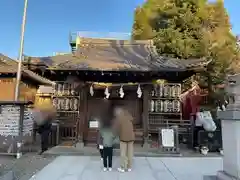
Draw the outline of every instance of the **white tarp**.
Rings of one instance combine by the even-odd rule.
[[[215,122],[214,122],[211,114],[210,111],[205,111],[201,112],[197,112],[196,117],[196,126],[203,126],[204,130],[213,132],[214,131],[216,130],[216,126]]]

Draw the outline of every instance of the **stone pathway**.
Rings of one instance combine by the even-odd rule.
[[[98,179],[107,180],[128,180],[132,179],[141,180],[184,180],[207,180],[211,176],[216,175],[217,171],[222,169],[222,158],[218,157],[210,158],[168,158],[146,157],[136,157],[134,160],[134,167],[132,172],[122,173],[117,172],[116,170],[119,164],[119,158],[117,157],[114,158],[113,168],[113,172],[102,172],[102,163],[99,157],[81,156],[61,156],[56,158],[53,162],[49,164],[30,179],[31,180],[44,180],[48,179],[55,180],[100,180]]]
[[[15,180],[27,180],[30,178],[35,174],[55,159],[56,158],[48,156],[50,157],[45,158],[42,156],[40,156],[35,153],[28,153],[24,155],[19,159],[17,159],[11,156],[0,156],[0,175],[2,176],[10,171],[14,173]],[[0,178],[1,180],[1,176]]]

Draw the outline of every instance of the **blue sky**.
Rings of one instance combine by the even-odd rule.
[[[133,20],[133,16],[134,8],[145,0],[66,0],[29,0],[28,8],[24,53],[28,55],[37,56],[44,56],[51,55],[55,52],[67,52],[70,50],[68,42],[69,34],[70,31],[119,32],[130,32]],[[18,55],[19,44],[24,0],[0,0],[0,53],[3,53],[11,57],[16,58]],[[230,15],[233,26],[233,32],[236,34],[240,34],[240,21],[238,21],[238,13],[240,5],[240,0],[225,0],[225,5]]]

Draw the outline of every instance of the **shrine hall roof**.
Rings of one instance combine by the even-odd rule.
[[[3,74],[17,74],[18,62],[14,60],[0,53],[0,75]],[[34,81],[40,84],[45,85],[52,85],[55,83],[43,77],[38,75],[32,71],[29,70],[23,67],[22,68],[22,76],[28,77]]]
[[[75,53],[45,57],[26,57],[25,61],[27,61],[31,64],[45,65],[48,68],[54,70],[90,70],[113,71],[158,71],[162,70],[173,71],[182,71],[193,68],[207,65],[208,62],[202,59],[193,59],[185,60],[163,57],[158,55],[154,46],[151,40],[138,41],[134,41],[101,39],[81,38],[80,43]]]

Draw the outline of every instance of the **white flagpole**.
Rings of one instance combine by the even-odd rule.
[[[28,0],[25,0],[24,7],[23,17],[22,19],[21,36],[20,45],[19,54],[18,65],[17,74],[15,90],[15,100],[16,102],[19,98],[19,91],[22,71],[22,62],[23,56],[24,42],[25,26],[26,22],[27,8],[28,4]]]

